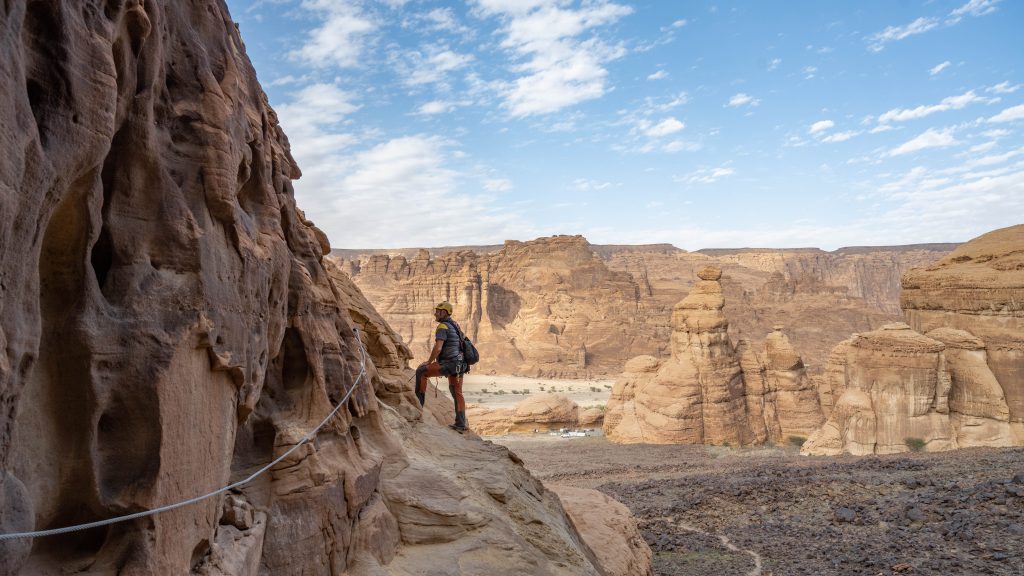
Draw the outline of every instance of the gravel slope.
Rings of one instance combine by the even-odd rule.
[[[505,437],[497,440],[515,451],[536,476],[548,483],[595,487],[625,503],[638,518],[645,538],[654,552],[655,574],[715,575],[922,574],[934,575],[973,574],[1024,575],[1024,449],[972,449],[941,453],[832,458],[800,457],[793,448],[733,449],[719,447],[615,445],[597,437],[566,440],[547,437]]]

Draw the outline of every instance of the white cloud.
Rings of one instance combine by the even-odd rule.
[[[967,3],[951,11],[945,20],[941,23],[939,18],[931,17],[921,17],[904,26],[890,26],[868,38],[868,49],[876,53],[883,50],[888,43],[901,40],[911,36],[921,34],[937,28],[941,24],[948,26],[953,26],[962,20],[964,16],[978,17],[993,13],[1000,0],[969,0]]]
[[[949,23],[954,23],[964,16],[968,15],[976,17],[990,14],[996,10],[996,6],[1001,0],[969,0],[967,3],[951,12],[950,17],[954,20]]]
[[[1003,138],[1010,135],[1012,132],[1008,130],[1004,129],[993,129],[982,132],[985,137],[994,139],[998,139]]]
[[[887,155],[894,156],[902,155],[930,148],[942,147],[946,147],[954,145],[958,143],[953,136],[951,129],[940,130],[928,129],[923,133],[892,150]]]
[[[736,172],[731,168],[726,166],[722,166],[717,168],[713,168],[699,169],[684,176],[673,178],[678,182],[689,184],[712,184],[723,178],[733,175]]]
[[[607,90],[607,71],[603,64],[624,56],[626,50],[621,45],[611,46],[594,37],[581,39],[585,33],[595,28],[613,23],[633,12],[630,7],[605,1],[587,2],[577,9],[562,9],[561,4],[540,0],[478,0],[477,5],[484,16],[497,16],[504,20],[502,46],[512,54],[517,62],[511,68],[519,77],[500,86],[499,91],[504,99],[504,106],[513,117],[548,114],[584,101],[601,97]]]
[[[929,71],[930,76],[934,76],[938,74],[950,66],[951,66],[951,62],[947,60],[933,67]]]
[[[817,71],[817,67],[813,66],[808,66],[802,69],[805,79],[813,79],[816,75]]]
[[[464,36],[473,36],[473,30],[459,22],[452,9],[447,8],[436,8],[422,15],[422,19],[428,23],[428,27],[434,30],[440,30]]]
[[[782,59],[780,58],[773,58],[769,63],[768,68],[767,66],[767,71],[772,71],[778,68],[778,66],[782,63]]]
[[[895,41],[901,40],[913,35],[920,34],[931,30],[939,25],[939,21],[934,18],[919,17],[908,25],[896,27],[890,26],[872,36],[868,39],[870,50],[876,52],[882,51],[886,44]]]
[[[680,19],[673,22],[672,25],[673,28],[679,28],[684,26],[688,24],[687,20],[683,19]]]
[[[332,84],[312,84],[292,94],[292,101],[276,108],[282,126],[289,135],[293,154],[303,169],[325,161],[332,156],[349,147],[357,141],[356,137],[341,131],[342,125],[347,116],[358,110],[358,106],[352,103],[353,96]]]
[[[663,70],[658,70],[658,71],[647,76],[647,80],[658,80],[663,79],[668,77],[668,73]]]
[[[665,144],[662,149],[664,152],[673,153],[683,151],[694,152],[702,149],[702,145],[698,143],[680,140],[674,140]]]
[[[498,178],[496,179],[488,179],[484,180],[483,185],[484,189],[491,192],[502,192],[507,191],[513,188],[511,180],[503,178]]]
[[[998,114],[987,119],[987,122],[994,123],[1009,122],[1024,119],[1024,104],[1005,109]]]
[[[961,109],[972,103],[992,103],[997,102],[998,98],[986,98],[978,95],[972,90],[961,95],[946,97],[939,104],[928,106],[921,106],[911,109],[892,109],[880,115],[878,119],[879,123],[899,122],[918,119],[939,112]]]
[[[460,182],[467,176],[449,165],[455,155],[450,153],[453,142],[434,136],[418,135],[391,139],[352,155],[340,156],[307,170],[296,184],[296,194],[309,215],[336,247],[367,247],[441,246],[471,243],[482,237],[500,237],[511,238],[539,232],[520,211],[496,208],[492,197],[479,193],[471,195],[459,191]],[[459,226],[442,227],[430,225],[437,207],[443,207],[444,214],[458,214]]]
[[[876,126],[870,130],[870,133],[873,134],[885,132],[890,131],[896,129],[892,126],[887,124],[883,124]]]
[[[644,128],[644,133],[649,136],[657,138],[669,135],[677,132],[685,128],[685,124],[673,117],[669,117],[656,124]]]
[[[738,93],[730,98],[726,106],[731,107],[738,107],[746,105],[751,106],[759,106],[760,100],[744,93]]]
[[[465,67],[474,59],[472,55],[455,53],[446,46],[431,45],[423,47],[423,51],[411,51],[403,55],[406,61],[397,66],[405,84],[413,86],[443,82],[448,73]]]
[[[999,94],[1007,94],[1016,92],[1022,86],[1019,84],[1010,86],[1012,85],[1007,81],[1002,82],[1002,83],[986,88],[986,92],[991,92]]]
[[[454,105],[446,101],[437,100],[428,102],[420,106],[417,113],[423,115],[431,115],[445,113],[454,109]]]
[[[583,178],[579,178],[573,181],[573,189],[584,192],[603,190],[613,185],[609,182],[604,182],[591,180]]]
[[[813,123],[808,131],[809,134],[815,134],[829,129],[835,126],[834,122],[830,120],[821,120]]]
[[[291,59],[301,61],[318,68],[334,66],[343,67],[352,67],[358,65],[367,35],[376,30],[377,26],[368,16],[364,15],[355,3],[342,0],[303,0],[301,4],[303,8],[323,14],[324,19],[320,26],[313,30],[302,47],[289,53]]]
[[[860,134],[860,131],[846,131],[834,133],[822,138],[822,142],[831,143],[841,142],[846,141]]]

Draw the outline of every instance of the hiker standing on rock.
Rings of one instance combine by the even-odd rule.
[[[449,384],[449,389],[455,404],[455,423],[451,427],[460,432],[467,430],[465,410],[465,402],[462,389],[463,383],[463,376],[468,367],[464,359],[461,342],[464,337],[460,327],[451,317],[453,306],[447,301],[436,304],[433,311],[435,319],[438,323],[435,329],[435,341],[427,362],[420,364],[415,373],[416,389],[415,393],[421,405],[425,404],[428,377],[447,376]]]

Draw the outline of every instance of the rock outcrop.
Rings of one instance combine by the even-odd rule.
[[[989,232],[963,245],[935,264],[910,271],[904,278],[901,302],[908,324],[918,332],[929,332],[938,328],[952,328],[966,331],[984,343],[986,362],[1003,390],[1010,413],[1010,420],[1018,437],[1024,441],[1024,224]]]
[[[0,526],[7,532],[55,528],[114,517],[188,499],[250,476],[279,456],[284,460],[232,493],[135,520],[52,537],[0,542],[0,572],[7,574],[359,574],[486,573],[600,574],[606,572],[564,512],[559,499],[531,476],[508,450],[438,426],[412,403],[408,349],[351,284],[323,266],[329,243],[295,206],[291,181],[300,174],[222,1],[37,2],[8,0],[0,8],[0,273]]]
[[[767,337],[763,353],[754,353],[747,342],[734,347],[728,332],[729,323],[723,311],[725,305],[719,268],[708,267],[697,273],[700,279],[688,296],[677,304],[672,315],[671,356],[664,362],[646,355],[627,361],[623,375],[614,384],[604,420],[605,435],[612,441],[627,443],[698,443],[742,445],[780,440],[789,435],[806,436],[822,422],[817,391],[805,372],[803,363],[779,327]]]
[[[1024,225],[993,231],[965,244],[934,265],[910,271],[904,276],[902,301],[909,324],[891,324],[878,331],[859,334],[837,346],[830,357],[822,398],[834,399],[827,422],[804,444],[804,454],[863,454],[901,452],[911,449],[944,450],[972,446],[1024,445],[1024,388],[1021,384],[1024,367]]]
[[[564,395],[552,393],[532,395],[518,403],[512,408],[487,408],[478,404],[468,405],[467,412],[472,428],[482,435],[499,435],[537,431],[544,432],[566,428],[574,428],[580,425],[580,409],[576,403]],[[588,417],[592,423],[595,419],[595,414]]]

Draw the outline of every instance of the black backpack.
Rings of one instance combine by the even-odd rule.
[[[449,319],[445,322],[450,322],[455,329],[460,339],[460,345],[464,360],[469,365],[473,365],[479,362],[479,353],[477,349],[470,339],[466,337],[459,326],[454,320]]]

